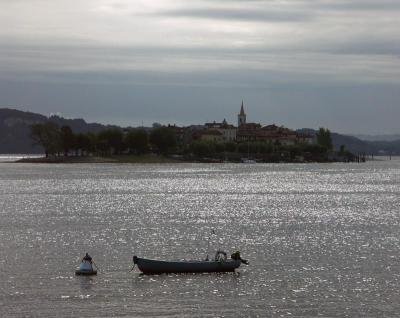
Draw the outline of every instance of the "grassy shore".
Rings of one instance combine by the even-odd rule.
[[[70,156],[66,157],[62,156],[58,157],[51,157],[29,158],[25,158],[15,161],[21,163],[177,163],[183,161],[173,159],[165,156],[149,154],[144,155],[119,155],[103,157],[93,156]]]

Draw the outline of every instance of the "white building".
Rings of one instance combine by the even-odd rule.
[[[208,130],[215,130],[219,131],[222,135],[222,139],[227,142],[230,141],[234,141],[236,140],[237,128],[230,124],[229,125],[225,119],[224,119],[222,123],[215,123],[217,122],[210,123],[206,123],[205,125]]]

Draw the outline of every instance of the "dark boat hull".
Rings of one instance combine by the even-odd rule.
[[[75,275],[80,276],[90,276],[97,275],[97,270],[82,270],[78,269],[75,271]]]
[[[234,272],[236,268],[240,267],[241,261],[239,260],[235,260],[231,259],[223,261],[162,261],[139,258],[136,258],[136,263],[140,271],[146,274],[152,274],[175,273],[200,273],[223,272]]]

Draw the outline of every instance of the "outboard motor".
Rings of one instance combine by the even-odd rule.
[[[246,260],[241,258],[240,253],[239,251],[234,252],[236,253],[231,254],[231,259],[238,260],[240,260],[243,264],[247,265],[250,263]]]
[[[138,262],[138,257],[134,255],[133,258],[133,263],[134,263],[130,271],[128,272],[132,272],[134,270],[135,266]]]

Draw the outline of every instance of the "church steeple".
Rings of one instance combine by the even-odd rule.
[[[242,99],[242,102],[240,112],[238,115],[238,127],[244,124],[246,124],[246,115],[244,111],[244,104]]]
[[[244,104],[242,99],[241,110],[240,111],[240,115],[245,115],[244,110]]]

